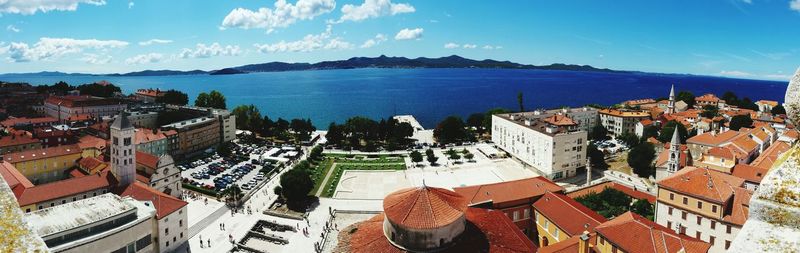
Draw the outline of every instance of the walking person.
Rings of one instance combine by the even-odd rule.
[[[211,247],[211,244],[210,239],[207,239],[208,247]]]

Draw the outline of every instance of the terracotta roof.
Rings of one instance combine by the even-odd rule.
[[[155,131],[150,129],[142,128],[137,128],[135,131],[135,142],[138,146],[138,144],[147,143],[154,141],[162,140],[167,138],[166,132],[165,131],[161,131],[156,129]]]
[[[705,94],[701,96],[695,98],[695,101],[712,102],[718,102],[723,101],[715,95],[708,93],[710,94]]]
[[[639,123],[643,125],[644,126],[649,126],[653,124],[653,121],[649,119],[644,119],[639,122]]]
[[[683,252],[688,253],[707,252],[711,245],[701,241],[684,235],[680,235],[669,229],[645,218],[629,211],[617,217],[610,221],[604,223],[595,228],[596,232],[608,241],[617,246],[626,252],[647,253],[672,253]]]
[[[756,183],[760,183],[763,178],[767,173],[770,169],[744,164],[737,164],[732,171],[732,175],[743,179],[750,182]]]
[[[629,100],[622,103],[624,104],[633,106],[638,105],[645,104],[656,103],[656,100],[651,98],[647,98],[645,99]]]
[[[82,169],[86,171],[90,174],[95,174],[100,172],[104,169],[110,167],[109,164],[103,161],[99,158],[91,157],[84,157],[86,158],[81,158],[78,163],[78,166]]]
[[[592,231],[592,229],[601,223],[607,221],[604,217],[581,204],[571,198],[564,195],[548,192],[533,204],[534,209],[543,215],[554,224],[563,230],[569,236],[579,235],[585,231]]]
[[[580,253],[579,248],[581,235],[577,235],[550,245],[538,249],[537,253]],[[588,242],[593,245],[596,240],[596,233],[590,233]]]
[[[635,117],[633,118],[649,117],[650,115],[648,112],[644,111],[628,111],[613,109],[600,109],[598,112],[601,114],[612,115],[610,116],[621,117]]]
[[[754,103],[761,104],[763,104],[773,106],[777,106],[778,104],[778,102],[777,101],[765,100],[759,100]]]
[[[609,181],[580,189],[565,194],[572,199],[586,195],[590,193],[598,193],[602,192],[606,188],[612,188],[618,190],[635,199],[646,199],[649,203],[654,204],[656,200],[656,197],[647,193],[640,191],[634,189],[621,184],[618,184],[612,181]]]
[[[129,196],[140,201],[151,201],[156,209],[156,216],[159,220],[180,209],[189,203],[164,193],[158,191],[140,182],[135,182],[122,189],[116,189],[115,191],[121,196]]]
[[[793,129],[785,131],[783,135],[794,139],[798,139],[800,136],[800,132],[797,131],[799,130]]]
[[[136,92],[136,94],[141,95],[152,97],[164,96],[162,95],[166,94],[158,89],[138,89]]]
[[[771,145],[750,164],[751,165],[769,170],[777,159],[781,155],[790,149],[791,145],[785,142],[780,141],[776,141]]]
[[[709,146],[720,146],[725,143],[730,141],[739,135],[738,131],[730,130],[717,134],[713,132],[708,132],[698,135],[692,137],[687,140],[687,143],[708,145]]]
[[[104,149],[107,145],[107,140],[97,137],[89,135],[87,135],[80,138],[77,145],[83,150],[85,149],[94,148],[100,150]]]
[[[66,155],[81,154],[81,149],[76,145],[65,145],[61,146],[39,149],[35,150],[30,150],[12,153],[4,155],[4,160],[13,163],[15,163],[43,159],[53,157],[57,157]]]
[[[7,147],[30,144],[39,143],[39,140],[31,137],[26,134],[15,133],[8,136],[6,136],[0,137],[0,147]]]
[[[503,253],[526,252],[536,252],[537,248],[505,214],[501,211],[477,208],[467,208],[466,213],[467,226],[456,244],[439,252],[446,253],[477,252]],[[360,222],[343,229],[340,231],[354,231],[350,233],[339,233],[339,244],[334,252],[367,253],[379,252],[384,253],[394,253],[407,252],[396,247],[390,243],[384,234],[383,227],[384,214],[379,214],[366,221]]]
[[[68,170],[68,174],[70,175],[70,178],[74,178],[86,176],[87,174],[84,173],[81,169],[77,168],[73,168],[73,169]]]
[[[747,219],[749,215],[749,201],[752,196],[753,192],[747,189],[739,187],[734,187],[734,195],[733,202],[731,205],[731,211],[724,216],[722,220],[739,226],[743,226]]]
[[[744,179],[711,169],[691,167],[687,167],[680,170],[672,175],[657,182],[658,186],[662,188],[696,197],[721,204],[726,202],[734,195],[734,188],[738,188],[743,185]]]
[[[759,128],[751,131],[751,133],[754,137],[763,142],[767,142],[769,137],[769,134],[762,129],[760,128]]]
[[[545,192],[563,192],[564,188],[559,186],[546,178],[540,176],[531,178],[502,182],[491,184],[479,185],[453,188],[453,190],[465,197],[470,205],[491,201],[496,205],[519,200],[535,198],[544,195]]]
[[[713,147],[707,151],[705,155],[711,156],[728,159],[732,160],[736,159],[736,155],[733,151],[726,147]]]
[[[758,143],[751,139],[749,135],[750,134],[743,134],[733,140],[730,144],[726,145],[728,147],[734,147],[747,154],[750,154],[758,148]]]
[[[25,124],[34,124],[53,123],[57,123],[58,121],[57,119],[50,117],[40,117],[38,118],[11,118],[4,120],[0,122],[0,125],[8,127],[12,127],[16,125]]]
[[[137,164],[142,165],[148,168],[155,169],[157,168],[159,159],[158,157],[148,153],[140,151],[136,151],[136,162]]]
[[[419,229],[427,229],[436,228],[451,224],[464,215],[464,212],[467,206],[467,202],[465,198],[457,193],[446,189],[430,187],[415,187],[398,190],[386,196],[383,202],[383,207],[386,217],[395,224],[408,228]]]
[[[122,101],[118,99],[110,98],[94,97],[86,95],[70,95],[66,96],[49,96],[44,102],[55,105],[60,103],[62,107],[70,108],[81,107],[112,105],[122,104]]]
[[[92,119],[92,115],[88,114],[75,114],[77,115],[73,115],[67,118],[67,121],[74,122],[87,121]]]
[[[542,119],[547,123],[559,126],[570,126],[577,125],[570,117],[563,115],[557,114],[553,114],[555,115]]]
[[[150,184],[150,180],[152,175],[148,175],[148,174],[142,171],[138,171],[137,169],[136,176],[136,180],[145,184],[148,185]]]
[[[34,185],[10,163],[4,161],[0,161],[0,175],[6,182],[15,194],[16,197],[18,193],[21,193],[24,189],[33,187]]]
[[[108,189],[117,184],[116,178],[109,172],[105,172],[94,175],[67,179],[39,185],[27,189],[16,197],[21,207],[24,206],[69,196],[100,189]]]

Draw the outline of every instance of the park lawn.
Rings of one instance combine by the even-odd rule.
[[[627,160],[627,151],[623,153],[614,158],[607,160],[606,161],[609,167],[607,168],[610,170],[621,172],[630,175],[632,175],[632,168],[628,165]]]
[[[343,173],[346,170],[406,170],[406,165],[402,158],[397,159],[387,158],[383,163],[372,161],[356,161],[348,160],[336,162],[335,170],[324,187],[320,197],[332,197]],[[382,158],[378,160],[384,160]]]
[[[315,168],[314,186],[312,190],[311,189],[310,194],[314,195],[318,191],[321,186],[325,176],[330,170],[333,166],[334,162],[333,163],[333,159],[326,158],[321,161]]]

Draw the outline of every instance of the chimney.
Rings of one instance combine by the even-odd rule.
[[[589,243],[590,236],[588,231],[584,230],[582,234],[579,238],[580,239],[579,244],[579,248],[578,248],[580,253],[588,253],[589,251],[589,247],[590,241]],[[584,228],[589,227],[585,225]]]

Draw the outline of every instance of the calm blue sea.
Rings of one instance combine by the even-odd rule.
[[[342,122],[352,116],[360,115],[375,118],[386,117],[396,114],[413,114],[427,128],[434,127],[437,122],[449,115],[460,115],[464,117],[474,112],[482,112],[495,107],[517,108],[516,92],[523,92],[526,108],[550,108],[564,106],[579,106],[591,103],[608,105],[631,99],[664,97],[668,95],[670,84],[674,84],[677,91],[688,90],[697,95],[712,93],[719,95],[730,89],[741,97],[746,95],[754,100],[765,99],[782,101],[788,83],[698,76],[635,73],[631,74],[562,71],[490,69],[351,69],[339,70],[277,72],[231,75],[158,76],[138,77],[91,76],[26,76],[0,75],[0,81],[14,81],[35,84],[51,84],[62,80],[74,85],[106,80],[118,85],[127,93],[143,88],[177,89],[188,93],[191,100],[199,93],[217,89],[226,96],[229,109],[241,104],[255,104],[265,114],[274,119],[299,117],[310,118],[318,128],[325,129],[331,121]]]

